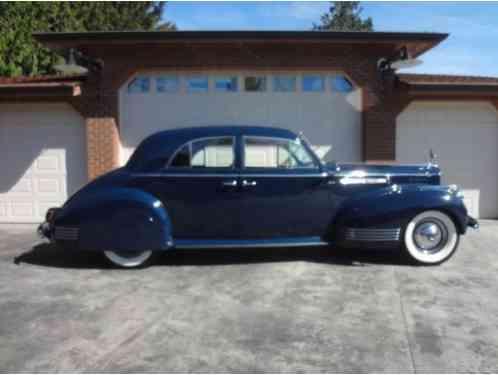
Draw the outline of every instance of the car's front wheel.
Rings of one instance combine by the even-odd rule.
[[[146,264],[150,259],[152,255],[152,250],[140,251],[104,251],[105,257],[114,265],[125,268],[134,268],[142,266]]]
[[[420,264],[434,265],[442,263],[451,257],[457,249],[459,241],[459,234],[453,220],[446,214],[439,211],[429,210],[421,213],[412,218],[405,228],[404,233],[404,245],[407,255],[414,261]]]

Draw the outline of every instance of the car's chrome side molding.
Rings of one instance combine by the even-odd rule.
[[[255,239],[191,239],[175,239],[172,248],[183,249],[198,249],[221,248],[256,248],[279,247],[297,247],[320,246],[326,246],[331,244],[316,235],[311,237],[293,237],[277,238]]]
[[[136,177],[185,177],[192,178],[205,177],[203,178],[211,177],[234,178],[251,178],[256,177],[285,178],[306,177],[311,178],[326,177],[329,175],[325,172],[321,173],[310,173],[282,174],[248,173],[242,173],[240,174],[234,173],[173,173],[163,172],[165,173],[134,173],[133,176]]]

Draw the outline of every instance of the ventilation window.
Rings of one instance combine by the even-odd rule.
[[[187,79],[187,92],[192,93],[199,93],[208,92],[208,77],[206,76],[195,76]]]
[[[244,85],[245,87],[245,91],[250,92],[262,92],[266,91],[266,77],[262,76],[247,76],[249,77],[245,77]]]
[[[237,77],[233,76],[231,77],[219,77],[215,78],[215,90],[218,92],[236,92],[238,89],[238,81]]]
[[[174,76],[160,76],[156,78],[156,88],[157,92],[162,93],[175,93],[179,91],[179,79],[178,77],[173,75]]]
[[[354,90],[354,86],[350,80],[346,77],[343,75],[337,75],[331,77],[331,91],[333,91],[343,93],[348,93],[353,91]]]
[[[323,92],[325,89],[325,81],[323,76],[319,75],[307,75],[303,76],[303,92]]]
[[[273,83],[273,91],[278,92],[295,92],[296,90],[296,78],[295,76],[285,75],[276,75],[278,76],[274,76]]]
[[[148,77],[143,76],[139,76],[135,78],[128,84],[127,88],[127,92],[131,94],[136,93],[145,93],[149,92],[150,88],[150,78]]]

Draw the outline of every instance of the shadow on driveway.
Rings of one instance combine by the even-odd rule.
[[[299,247],[294,248],[247,248],[196,250],[172,250],[157,254],[150,266],[185,266],[189,265],[204,266],[261,263],[287,262],[294,261],[306,261],[320,263],[327,263],[332,265],[353,266],[359,267],[371,264],[400,265],[410,265],[400,251],[386,249],[380,250],[346,249],[323,247]],[[81,251],[65,251],[51,244],[43,243],[35,246],[30,250],[18,256],[14,260],[15,264],[25,263],[48,267],[85,269],[114,268],[106,262],[103,255],[99,252]]]

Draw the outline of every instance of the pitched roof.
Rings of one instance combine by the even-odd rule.
[[[34,38],[49,48],[82,48],[86,46],[105,45],[150,44],[198,43],[249,43],[253,42],[276,43],[290,42],[295,43],[306,43],[310,42],[319,43],[376,45],[390,45],[395,50],[405,46],[409,49],[412,56],[417,56],[432,48],[448,37],[448,34],[442,33],[416,32],[364,32],[352,31],[348,32],[326,31],[262,31],[226,30],[224,31],[123,31],[101,32],[51,33],[33,33]]]

